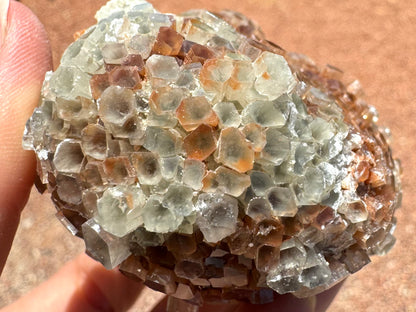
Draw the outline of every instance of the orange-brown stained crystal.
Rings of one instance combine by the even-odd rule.
[[[178,55],[184,40],[183,36],[182,36],[170,27],[160,27],[155,43],[152,50],[154,54],[159,54],[169,56],[174,56]]]
[[[184,148],[187,154],[188,158],[200,160],[204,160],[215,151],[217,146],[216,141],[212,127],[205,124],[203,124],[189,134],[184,140]]]
[[[141,88],[141,79],[137,67],[133,66],[117,66],[108,73],[110,85],[116,85],[118,86],[136,90]]]
[[[166,87],[161,87],[154,90],[151,95],[149,99],[149,105],[156,114],[161,114],[168,111],[175,111],[180,104],[182,99],[184,95],[184,90],[180,88],[172,88],[168,86],[164,86]]]
[[[96,100],[100,98],[103,91],[110,86],[109,78],[107,73],[103,74],[97,74],[93,76],[92,77],[90,81],[90,85],[93,98]]]
[[[109,182],[114,183],[129,183],[133,182],[135,178],[134,171],[133,167],[132,167],[128,157],[121,156],[119,157],[110,157],[105,160],[103,164],[104,171]]]
[[[225,87],[227,82],[231,76],[233,69],[233,65],[231,60],[229,60],[214,58],[216,59],[210,59],[205,62],[200,72],[199,77],[201,83],[203,87],[207,92],[211,92],[218,93],[216,99],[221,100],[224,93]]]
[[[190,47],[186,54],[184,58],[184,64],[195,63],[200,62],[198,63],[204,64],[206,60],[214,58],[215,55],[213,51],[209,48],[199,44],[193,43]]]
[[[191,131],[195,129],[202,124],[206,124],[213,127],[217,126],[219,121],[217,115],[216,115],[206,97],[200,96],[190,97],[183,99],[176,111],[176,115],[179,121],[183,128],[187,131]]]
[[[227,166],[237,171],[242,173],[252,169],[254,160],[254,152],[251,148],[249,142],[247,142],[244,136],[239,129],[231,127],[223,130],[221,132],[219,140],[219,148],[218,160]]]

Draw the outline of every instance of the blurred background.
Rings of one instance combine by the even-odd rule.
[[[289,51],[296,51],[307,55],[321,65],[330,64],[341,69],[350,76],[360,80],[366,92],[368,102],[376,107],[380,114],[380,124],[388,126],[392,130],[394,156],[401,159],[404,170],[403,181],[403,207],[396,213],[398,224],[395,234],[398,243],[387,256],[371,258],[373,262],[346,281],[328,311],[332,312],[349,311],[416,311],[416,241],[414,237],[416,230],[416,214],[413,210],[416,199],[416,186],[411,178],[416,175],[416,138],[416,90],[414,77],[416,73],[416,2],[412,0],[354,0],[344,1],[322,0],[215,0],[211,1],[193,0],[172,1],[149,0],[159,11],[176,13],[195,8],[205,8],[211,10],[232,9],[243,13],[259,23],[269,39]],[[63,264],[82,251],[84,246],[82,241],[72,236],[54,217],[55,211],[47,194],[41,196],[34,190],[24,212],[12,251],[0,280],[0,307],[7,305],[26,293],[57,271]],[[21,0],[26,5],[32,9],[46,27],[51,42],[55,69],[59,64],[59,60],[64,50],[73,40],[73,33],[86,28],[95,22],[93,17],[96,10],[107,1],[104,0]],[[149,292],[148,300],[156,300],[159,296]]]

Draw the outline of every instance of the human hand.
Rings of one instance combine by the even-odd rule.
[[[0,234],[0,273],[7,258],[19,220],[20,213],[28,198],[35,174],[35,161],[33,153],[21,150],[21,141],[24,125],[37,103],[45,72],[51,68],[51,55],[46,33],[38,20],[28,9],[18,2],[11,1],[8,10],[4,10],[5,14],[1,15],[1,7],[7,5],[8,1],[0,0],[0,35],[0,135],[1,139],[0,150]],[[109,271],[85,255],[80,255],[61,269],[57,274],[27,295],[3,310],[6,311],[126,311],[133,303],[143,288],[141,284],[128,279],[116,270]],[[324,311],[338,289],[333,289],[328,292],[312,298],[301,300],[290,295],[280,296],[276,303],[260,306],[255,306],[246,304],[210,305],[201,308],[201,312],[212,311],[220,312],[231,311],[310,311]],[[157,312],[166,310],[166,300],[164,300],[152,310]],[[148,307],[136,307],[140,311],[148,311]],[[7,30],[4,37],[2,29]]]

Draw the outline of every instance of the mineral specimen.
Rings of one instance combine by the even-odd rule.
[[[88,254],[110,269],[118,266],[123,273],[173,297],[198,305],[205,300],[246,300],[257,304],[273,301],[273,292],[306,297],[327,289],[367,264],[372,254],[385,254],[394,244],[395,210],[400,204],[400,164],[392,158],[385,131],[376,125],[377,112],[364,101],[358,80],[346,85],[339,80],[343,73],[333,67],[319,68],[305,56],[287,52],[266,40],[259,29],[241,14],[228,11],[214,14],[203,10],[190,11],[178,16],[158,13],[149,3],[140,0],[112,0],[97,13],[98,24],[88,29],[67,49],[57,70],[46,75],[40,103],[27,123],[23,141],[24,148],[37,152],[39,187],[47,188],[58,211],[57,215],[72,233],[84,238]]]

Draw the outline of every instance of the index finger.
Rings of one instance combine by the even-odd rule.
[[[21,143],[24,126],[26,121],[32,112],[38,101],[41,87],[45,72],[51,68],[51,54],[47,35],[40,22],[28,8],[17,2],[11,0],[8,9],[4,11],[2,20],[7,22],[0,27],[5,30],[0,51],[0,176],[0,273],[7,258],[20,217],[20,213],[26,202],[33,182],[35,169],[35,162],[33,153],[22,150]]]

